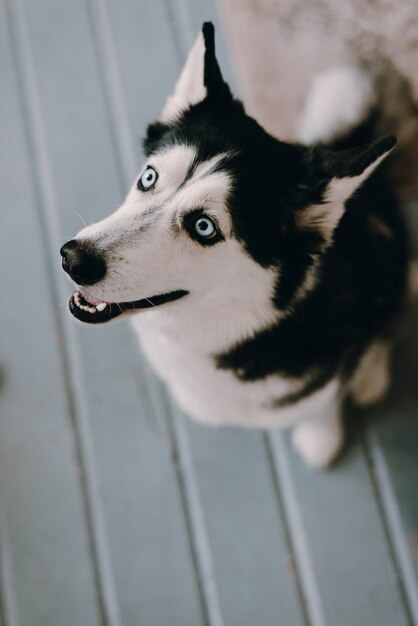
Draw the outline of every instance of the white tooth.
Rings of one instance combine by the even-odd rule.
[[[102,312],[106,308],[107,304],[105,302],[101,302],[96,305],[96,307],[97,311]]]
[[[80,300],[80,296],[79,292],[75,292],[74,297],[75,302],[78,304],[79,304]]]
[[[79,305],[80,308],[85,311],[91,313],[95,313],[96,311],[96,309],[92,307],[85,305]]]

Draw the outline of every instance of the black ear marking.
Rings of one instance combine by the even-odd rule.
[[[356,176],[360,175],[371,165],[378,159],[390,151],[394,147],[397,142],[396,136],[386,136],[375,141],[353,156],[355,157],[347,162],[347,167],[350,171],[350,176]]]
[[[168,124],[163,122],[157,121],[148,125],[146,135],[143,140],[143,146],[145,153],[147,157],[152,153],[161,140],[166,131],[170,128]]]
[[[202,32],[205,46],[204,67],[204,84],[207,89],[208,96],[223,97],[228,96],[230,99],[232,96],[229,87],[224,80],[216,58],[215,47],[215,31],[213,23],[209,22],[205,22],[202,27]]]
[[[205,44],[205,48],[209,50],[214,54],[215,52],[215,30],[214,26],[212,22],[207,21],[203,23],[202,27],[202,31],[204,39]]]
[[[379,159],[391,151],[397,141],[395,136],[387,136],[374,141],[373,143],[348,149],[335,151],[325,149],[320,146],[314,150],[312,162],[316,171],[325,179],[337,178],[356,177],[362,175],[365,170]]]

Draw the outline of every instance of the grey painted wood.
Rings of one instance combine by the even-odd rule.
[[[85,512],[94,574],[96,583],[98,606],[102,621],[110,626],[118,626],[120,619],[109,556],[109,548],[104,524],[100,494],[98,489],[91,435],[88,422],[88,412],[79,374],[77,349],[73,336],[73,327],[69,325],[69,317],[61,315],[55,310],[55,320],[61,355],[72,422]],[[61,302],[62,273],[54,262],[56,251],[56,243],[59,239],[59,226],[57,216],[57,202],[48,155],[48,149],[39,93],[28,35],[23,5],[20,0],[16,0],[10,4],[10,23],[20,87],[22,108],[24,112],[26,132],[33,169],[39,217],[52,299],[56,303]]]
[[[15,593],[15,582],[13,572],[13,567],[11,549],[11,543],[5,514],[3,510],[4,502],[0,514],[0,624],[7,626],[18,626],[17,600]]]
[[[103,509],[103,525],[110,548],[112,575],[121,624],[137,624],[139,620],[147,624],[161,624],[169,618],[175,623],[200,623],[202,619],[198,589],[177,482],[175,466],[172,462],[170,441],[152,421],[152,412],[147,392],[139,388],[136,378],[140,378],[138,351],[125,324],[117,324],[103,332],[79,333],[76,339],[80,358],[72,365],[79,369],[88,412],[88,425],[93,439],[90,457],[97,473],[97,484]],[[81,224],[74,210],[86,214],[85,205],[89,203],[87,214],[96,220],[113,210],[122,197],[121,170],[124,166],[113,149],[119,129],[112,127],[109,94],[100,72],[90,20],[95,18],[94,9],[90,16],[82,2],[60,7],[53,2],[29,2],[26,7],[35,66],[44,70],[37,74],[51,164],[53,164],[57,207],[64,234],[74,232]],[[80,180],[83,186],[68,193],[68,179]],[[77,32],[78,55],[73,54],[73,33]],[[48,33],[45,32],[45,15],[48,15]],[[55,52],[54,58],[48,53],[52,47]],[[74,93],[80,102],[74,106]]]
[[[2,290],[16,297],[0,300],[0,358],[7,374],[0,400],[0,618],[6,626],[133,625],[287,626],[418,625],[416,532],[417,526],[417,397],[415,388],[417,319],[397,351],[395,385],[388,401],[369,413],[376,418],[363,446],[360,439],[331,473],[311,473],[291,451],[287,436],[230,429],[209,429],[191,422],[180,414],[141,357],[128,325],[124,321],[102,328],[77,328],[67,314],[68,289],[59,270],[58,244],[73,235],[85,221],[96,220],[111,212],[123,197],[142,158],[139,140],[147,122],[156,117],[177,77],[181,63],[203,20],[212,19],[217,25],[218,52],[228,80],[234,82],[213,2],[184,0],[144,3],[133,0],[4,0],[0,7],[0,71],[3,89],[0,104],[1,153],[0,184],[3,205],[14,209],[0,213],[0,259]],[[415,206],[410,206],[411,232],[418,233]]]
[[[371,461],[381,500],[382,509],[402,580],[413,623],[418,625],[418,486],[418,391],[417,387],[418,355],[418,310],[416,304],[407,319],[398,345],[395,351],[392,369],[393,381],[391,390],[386,400],[367,413],[371,425],[368,443]],[[404,209],[408,222],[413,254],[418,259],[418,201],[404,203]]]
[[[273,442],[280,478],[283,482],[283,489],[293,494],[297,503],[299,527],[292,524],[290,528],[299,531],[292,536],[296,547],[303,541],[307,547],[305,554],[312,569],[318,597],[311,602],[311,612],[315,617],[313,624],[337,624],[341,626],[355,624],[408,624],[408,618],[398,585],[396,573],[364,455],[358,445],[353,447],[331,472],[311,472],[290,449],[287,435],[284,441],[279,434],[273,434]],[[287,473],[282,472],[283,456],[288,469]]]
[[[268,460],[260,434],[230,429],[209,429],[186,421],[192,448],[195,472],[200,492],[205,519],[212,548],[214,567],[218,584],[220,600],[226,624],[287,624],[296,626],[304,623],[304,611],[295,575],[295,566],[276,496]]]
[[[23,110],[19,98],[17,73],[18,59],[4,28],[9,22],[3,2],[0,6],[2,96],[0,100],[2,127],[2,145],[8,148],[1,151],[0,184],[2,199],[0,238],[0,262],[2,269],[2,292],[10,296],[1,298],[0,307],[1,320],[0,331],[1,359],[5,374],[0,396],[1,408],[0,459],[2,570],[6,577],[1,587],[6,595],[4,617],[6,625],[35,626],[48,624],[73,625],[98,625],[100,621],[78,472],[71,414],[58,341],[44,248],[44,239],[39,218],[39,202],[31,159],[30,144],[23,120]]]

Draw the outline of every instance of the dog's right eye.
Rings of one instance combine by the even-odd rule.
[[[204,213],[202,209],[197,209],[185,215],[184,220],[184,226],[192,239],[204,246],[215,244],[224,239],[222,234],[214,220]]]
[[[140,178],[137,186],[139,190],[143,191],[147,191],[153,187],[158,179],[158,175],[155,169],[150,166],[148,166]]]

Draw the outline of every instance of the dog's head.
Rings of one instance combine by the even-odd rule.
[[[121,207],[110,217],[84,229],[61,249],[64,268],[80,288],[70,299],[70,308],[75,317],[85,322],[105,322],[123,313],[156,306],[179,307],[203,301],[214,305],[260,298],[281,308],[279,303],[289,302],[305,280],[312,260],[330,244],[335,229],[344,211],[344,203],[367,177],[395,143],[389,138],[360,149],[334,153],[319,147],[312,149],[280,142],[265,132],[232,95],[222,76],[215,55],[213,25],[206,23],[194,44],[175,88],[158,121],[149,126],[144,144],[147,159]]]

